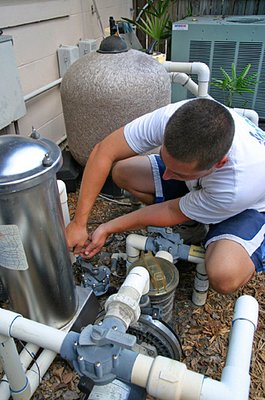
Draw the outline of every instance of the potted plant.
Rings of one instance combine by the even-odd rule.
[[[234,107],[234,97],[236,93],[242,96],[247,92],[249,93],[253,93],[255,92],[254,88],[256,84],[261,83],[257,79],[257,73],[249,74],[250,69],[252,64],[247,64],[242,70],[239,74],[237,74],[236,67],[234,63],[232,63],[231,70],[231,75],[228,74],[223,67],[220,67],[220,70],[223,76],[223,79],[217,79],[213,78],[211,84],[213,86],[223,91],[224,97],[224,103],[229,107]],[[246,105],[246,101],[243,105],[244,106]]]

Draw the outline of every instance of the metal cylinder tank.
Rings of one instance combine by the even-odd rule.
[[[91,151],[95,145],[110,133],[143,114],[150,112],[169,103],[171,99],[171,85],[169,75],[161,64],[149,55],[137,50],[105,51],[105,45],[102,51],[88,54],[78,60],[68,69],[63,78],[61,86],[61,95],[68,142],[69,148],[73,156],[80,164],[84,166]],[[114,36],[112,36],[110,40],[114,40]]]
[[[22,314],[23,316],[54,327],[60,328],[68,323],[73,317],[77,308],[77,302],[69,252],[67,248],[64,232],[64,224],[56,178],[56,174],[62,163],[62,158],[60,148],[52,142],[46,139],[35,139],[12,135],[0,136],[0,225],[7,227],[7,243],[9,242],[10,254],[6,248],[6,257],[14,257],[14,248],[16,241],[9,234],[8,228],[12,226],[16,228],[21,239],[28,265],[27,269],[21,270],[19,264],[17,269],[6,268],[0,260],[0,276],[9,296],[11,309]]]

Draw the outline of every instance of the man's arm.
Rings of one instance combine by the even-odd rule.
[[[173,199],[165,202],[144,207],[138,210],[114,219],[106,223],[100,225],[90,237],[90,242],[88,242],[86,249],[80,254],[86,257],[92,257],[101,250],[108,236],[113,233],[117,233],[135,229],[139,229],[148,226],[170,226],[182,223],[191,220],[182,213],[179,207],[179,199]]]
[[[88,236],[87,229],[87,222],[93,206],[97,197],[105,182],[114,162],[120,160],[136,155],[128,145],[124,137],[124,129],[120,128],[109,135],[106,138],[96,145],[90,155],[84,170],[77,207],[74,218],[66,228],[66,236],[69,249],[73,249],[75,254],[79,254],[87,240]]]

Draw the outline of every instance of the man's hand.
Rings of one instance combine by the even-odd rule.
[[[88,240],[88,236],[89,236],[87,231],[86,226],[82,226],[78,224],[74,220],[70,222],[66,228],[66,238],[69,251],[74,253],[75,257],[81,254]]]
[[[79,254],[84,258],[91,258],[101,250],[105,243],[109,235],[108,231],[106,229],[106,224],[101,224],[93,233],[88,235],[88,240],[86,243],[86,248]]]

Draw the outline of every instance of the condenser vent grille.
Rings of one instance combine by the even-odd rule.
[[[200,62],[204,62],[204,63],[208,64],[210,60],[211,48],[211,42],[209,41],[193,41],[193,39],[190,43],[190,59],[193,60],[200,60]]]
[[[264,118],[265,118],[265,114],[264,110],[265,106],[265,56],[264,56],[262,61],[260,71],[261,69],[260,77],[259,75],[260,82],[258,86],[257,95],[255,105],[255,109],[260,116]]]
[[[190,44],[189,62],[199,61],[208,65],[211,71],[211,78],[222,79],[223,75],[220,69],[220,65],[231,76],[231,67],[232,63],[235,63],[237,72],[238,75],[248,63],[252,64],[249,74],[258,73],[259,70],[263,71],[265,66],[261,67],[260,62],[262,56],[263,42],[258,42],[254,43],[229,41],[204,42],[200,41],[191,41]],[[252,93],[244,92],[244,96],[238,94],[234,96],[234,106],[241,107],[261,109],[261,102],[264,101],[259,99],[260,95],[264,99],[264,88],[262,93],[253,86],[254,94]],[[210,85],[209,92],[212,97],[221,102],[227,103],[226,102],[225,94],[214,86]],[[197,76],[193,74],[192,79],[197,83]],[[188,92],[188,99],[194,96]],[[265,80],[260,78],[258,82],[262,82]]]
[[[221,65],[227,72],[231,72],[231,66],[234,61],[236,52],[237,43],[234,41],[226,41],[228,42],[221,41],[217,41],[213,43],[213,56],[212,61],[208,64],[211,70],[211,77],[217,79],[222,79],[222,74],[220,70]],[[221,102],[227,103],[224,97],[224,93],[215,87],[210,85],[209,90],[210,95]]]
[[[263,44],[260,42],[251,42],[253,43],[239,42],[239,48],[237,58],[237,71],[239,72],[249,63],[251,63],[251,68],[248,74],[257,73],[259,70]],[[245,92],[243,97],[239,95],[235,95],[235,104],[239,104],[239,106],[249,108],[256,108],[257,94],[257,89],[255,92],[255,86],[250,87],[254,90],[254,94]],[[263,100],[264,98],[264,92],[263,94]]]

